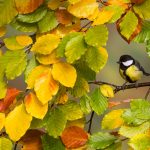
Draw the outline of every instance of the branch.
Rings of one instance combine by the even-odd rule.
[[[124,86],[124,85],[121,86],[106,82],[100,81],[91,81],[87,83],[92,84],[100,85],[105,84],[115,87],[113,88],[115,88],[114,91],[116,93],[123,90],[136,88],[145,87],[149,86],[150,88],[150,82],[146,82],[140,83],[136,84],[138,83],[129,84]]]
[[[89,124],[88,133],[92,133],[91,132],[92,123],[94,115],[94,111],[92,111],[91,116],[89,122],[88,120]]]
[[[4,45],[5,47],[5,43],[1,41],[0,42],[0,47],[1,49]]]
[[[81,29],[83,29],[92,23],[92,21],[89,21],[89,22],[85,24],[85,25],[80,28],[79,32],[83,30]]]
[[[150,88],[149,88],[145,96],[145,99],[147,99],[150,93]]]

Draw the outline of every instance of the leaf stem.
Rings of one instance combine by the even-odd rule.
[[[150,86],[147,92],[146,91],[145,99],[147,99],[150,93]]]

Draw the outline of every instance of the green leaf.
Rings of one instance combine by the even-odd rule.
[[[82,55],[84,55],[87,49],[86,45],[84,41],[84,37],[81,33],[81,35],[79,35],[71,39],[67,44],[65,50],[65,55],[67,59],[67,62],[72,63],[77,60],[81,58]]]
[[[0,139],[0,150],[12,150],[13,149],[13,145],[11,141],[9,139],[2,137]]]
[[[108,103],[107,98],[102,95],[102,93],[101,93],[99,88],[96,88],[93,93],[92,92],[90,104],[93,110],[99,115],[103,114],[106,109],[107,109]]]
[[[150,148],[150,136],[145,134],[139,134],[135,136],[129,141],[128,145],[129,144],[134,150],[149,150]]]
[[[145,0],[142,4],[138,5],[134,5],[133,8],[134,10],[141,18],[146,19],[150,19],[150,10],[149,12],[150,8],[150,0]]]
[[[15,7],[15,3],[14,0],[0,0],[0,27],[6,24],[10,23],[17,14],[17,11]]]
[[[84,114],[89,114],[91,112],[91,108],[90,104],[91,98],[87,95],[85,95],[80,98],[80,103],[81,109]]]
[[[54,110],[47,112],[49,113],[46,125],[46,130],[47,130],[49,135],[54,137],[55,138],[59,136],[60,136],[64,129],[66,125],[66,121],[67,122],[65,114],[60,110],[60,109],[57,108],[53,109]]]
[[[27,60],[26,55],[24,51],[25,50],[18,50],[16,51],[8,51],[3,55],[2,62],[5,67],[6,71],[5,69],[6,77],[11,80],[12,80],[17,77],[21,75],[23,71],[24,71],[27,64]]]
[[[77,102],[69,100],[66,104],[62,105],[59,106],[59,107],[66,116],[67,120],[71,120],[69,121],[76,120],[82,118],[83,118],[83,112],[81,110],[80,106]]]
[[[108,5],[110,6],[106,6],[105,5],[104,10],[115,12],[114,13],[112,17],[109,21],[109,23],[113,23],[117,21],[121,16],[124,12],[125,10],[122,6],[116,5]]]
[[[116,139],[113,135],[108,134],[108,133],[99,132],[94,134],[89,138],[89,143],[90,147],[97,149],[103,149],[114,143]]]
[[[57,139],[54,138],[49,136],[50,135],[45,134],[45,135],[41,137],[42,141],[42,146],[43,150],[65,150],[65,148],[60,139],[59,138]]]
[[[4,98],[6,94],[7,90],[7,85],[5,81],[4,82],[4,77],[5,67],[3,63],[3,56],[0,56],[0,99]]]
[[[140,99],[134,99],[136,100],[132,100],[130,104],[131,108],[132,109],[127,109],[123,114],[122,116],[124,120],[127,124],[139,125],[149,120],[150,118],[150,103],[148,101]]]
[[[25,23],[15,20],[12,21],[14,22],[11,22],[12,27],[16,29],[17,30],[24,32],[36,32],[37,30],[37,25],[33,23],[34,24],[29,23]]]
[[[126,126],[128,125],[121,126],[121,128],[119,130],[119,134],[126,137],[131,138],[136,135],[142,133],[144,133],[149,130],[150,126],[150,122],[146,122],[138,126]]]
[[[85,61],[79,60],[81,61],[76,62],[76,64],[74,64],[74,68],[75,67],[78,74],[80,76],[84,78],[88,81],[91,81],[96,79],[96,73],[88,67],[87,63]]]
[[[147,43],[146,47],[146,50],[149,57],[150,57],[150,40],[148,41],[147,41],[146,45]]]
[[[138,25],[138,19],[135,14],[131,11],[128,11],[124,17],[123,16],[122,20],[119,25],[120,31],[120,32],[126,39],[130,39],[131,36],[136,29]]]
[[[63,36],[63,38],[58,46],[57,51],[57,57],[64,57],[65,55],[65,49],[68,42],[73,38],[80,35],[80,33],[74,32],[72,33],[67,34],[64,38]]]
[[[75,97],[80,97],[87,93],[88,91],[89,93],[89,85],[87,81],[83,78],[78,75],[77,78],[76,82],[74,86],[71,90],[71,94]]]
[[[6,95],[7,90],[7,86],[6,82],[2,79],[0,79],[0,99],[4,98]]]
[[[108,55],[107,51],[103,48],[98,48],[100,49],[93,47],[89,47],[85,55],[85,58],[88,65],[93,71],[98,72],[102,69],[103,69],[103,68],[106,64],[107,63]]]
[[[108,39],[108,30],[106,26],[104,25],[97,25],[99,26],[95,26],[91,28],[87,31],[85,36],[85,40],[87,44],[95,47],[99,47],[98,48],[102,46],[105,46]]]
[[[31,59],[29,61],[27,65],[26,69],[24,73],[25,77],[25,80],[27,80],[28,75],[29,75],[33,68],[34,69],[38,64],[34,55],[33,55]]]
[[[35,118],[33,118],[30,125],[30,129],[37,129],[42,128],[46,126],[46,120],[45,122],[43,118],[43,120]]]
[[[135,99],[131,101],[130,106],[132,111],[134,111],[138,113],[138,118],[143,119],[150,119],[150,102],[143,99]]]
[[[34,23],[39,21],[46,15],[47,11],[47,9],[46,8],[42,6],[43,7],[41,7],[37,9],[32,13],[27,14],[23,15],[22,14],[18,15],[17,20],[21,22],[30,23]]]
[[[41,33],[49,31],[53,29],[58,25],[58,21],[57,20],[54,12],[52,11],[48,11],[42,20],[41,19],[38,23],[39,30]]]
[[[125,110],[125,111],[122,116],[123,120],[124,118],[125,123],[127,123],[129,125],[136,125],[134,126],[139,125],[145,122],[147,120],[137,118],[137,116],[136,112],[133,112],[129,109]]]
[[[144,21],[142,25],[142,29],[140,33],[138,34],[134,40],[135,42],[142,43],[146,42],[150,40],[150,21]]]
[[[106,150],[122,150],[122,142],[117,142],[112,144],[108,147],[104,149]]]

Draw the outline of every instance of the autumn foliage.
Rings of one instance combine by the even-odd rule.
[[[22,146],[21,150],[49,150],[53,149],[60,150],[94,150],[98,149],[111,150],[117,150],[121,149],[123,141],[127,139],[127,143],[130,148],[136,150],[150,150],[150,102],[143,99],[129,100],[125,100],[121,102],[110,101],[108,100],[116,95],[115,86],[104,83],[96,83],[96,76],[106,65],[108,58],[108,54],[106,47],[109,33],[106,25],[112,23],[116,24],[116,29],[123,39],[128,43],[132,42],[145,43],[147,53],[150,57],[150,0],[106,0],[108,1],[94,0],[1,0],[0,3],[0,67],[0,150],[11,150],[14,148]],[[92,118],[88,121],[87,116],[95,113],[100,116],[104,114],[108,109],[101,122],[101,128],[99,132],[95,133],[90,133]],[[8,81],[15,79],[23,74],[24,78],[22,82],[26,83],[26,90],[22,91],[13,87],[8,87]],[[125,103],[130,103],[130,107],[125,109],[110,109]],[[12,36],[6,36],[9,31],[9,26],[20,33]],[[97,84],[96,88],[91,91],[90,84]],[[88,129],[84,126],[89,123]]]

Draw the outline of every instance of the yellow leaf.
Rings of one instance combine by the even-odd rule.
[[[68,97],[67,92],[65,87],[60,87],[60,88],[57,94],[55,100],[56,98],[55,102],[56,100],[56,104],[64,104],[68,101]]]
[[[14,36],[7,38],[4,39],[5,46],[10,50],[19,50],[24,48],[25,47],[21,45],[16,41],[16,37]]]
[[[33,43],[32,38],[30,36],[26,35],[18,35],[17,37],[16,35],[16,40],[18,43],[19,44],[22,46],[27,46]]]
[[[112,98],[113,96],[114,98],[114,90],[113,89],[110,85],[104,84],[100,86],[101,93],[105,96],[108,97]]]
[[[40,63],[45,65],[52,64],[56,63],[60,61],[60,59],[56,57],[56,50],[54,50],[51,54],[47,55],[37,54],[36,58],[39,62]]]
[[[6,26],[2,26],[1,28],[0,26],[0,37],[4,36],[6,33]]]
[[[0,132],[3,128],[5,123],[5,114],[4,113],[0,113]]]
[[[46,114],[48,110],[48,103],[47,103],[44,105],[42,105],[40,101],[38,99],[33,93],[29,93],[25,98],[25,104],[27,112],[30,114],[34,117],[39,119],[43,119]]]
[[[59,36],[52,34],[46,34],[48,35],[44,35],[38,38],[37,39],[37,40],[33,46],[32,45],[31,51],[33,51],[33,52],[45,55],[50,54],[53,50],[57,48],[60,41]]]
[[[114,13],[113,11],[107,11],[109,10],[105,11],[107,10],[101,10],[97,16],[97,17],[94,21],[92,25],[95,26],[93,25],[98,25],[103,24],[109,21],[112,17]]]
[[[27,89],[32,89],[34,87],[35,81],[43,72],[49,70],[49,67],[47,67],[43,65],[38,65],[40,66],[35,67],[30,73],[27,78],[26,82],[28,86],[27,85]]]
[[[75,68],[71,65],[67,63],[63,62],[59,62],[61,63],[57,63],[53,65],[52,72],[53,78],[58,81],[63,85],[67,87],[73,87],[76,81],[77,75]]]
[[[88,19],[92,21],[96,19],[99,13],[99,8],[97,7],[93,13],[93,15],[92,13],[89,17],[88,15]]]
[[[0,50],[0,55],[1,57],[3,53],[1,49]]]
[[[114,5],[123,6],[124,8],[128,8],[128,5],[129,1],[123,0],[108,0],[107,3],[109,5]]]
[[[49,68],[49,70],[44,72],[44,73],[40,75],[40,77],[36,79],[34,86],[34,89],[39,100],[42,104],[45,104],[52,99],[52,96],[57,94],[59,87],[58,83],[53,79],[51,74],[51,70]]]
[[[79,31],[79,30],[81,26],[80,25],[80,21],[78,21],[78,22],[70,26],[60,25],[55,29],[50,32],[57,35],[61,38],[62,38],[66,35],[72,32],[74,32]]]
[[[17,141],[25,134],[27,130],[30,126],[31,120],[32,120],[32,116],[26,112],[25,106],[23,103],[21,104],[20,105],[15,107],[15,109],[10,112],[6,118],[5,122],[5,126],[6,132],[9,136],[11,140],[16,141]]]
[[[53,10],[57,9],[57,7],[58,9],[62,2],[61,1],[61,0],[52,0],[48,2],[48,8],[52,9]]]
[[[114,129],[120,127],[122,125],[123,125],[124,122],[122,118],[121,117],[122,113],[123,115],[124,110],[122,109],[117,109],[119,110],[114,110],[109,113],[105,115],[102,121],[102,128],[105,129]]]
[[[79,18],[88,18],[88,16],[92,15],[94,13],[95,9],[99,8],[98,7],[98,3],[96,3],[96,0],[83,0],[80,2],[76,3],[73,5],[69,5],[68,10],[70,13]]]
[[[81,118],[81,119],[74,120],[72,121],[68,121],[66,125],[66,128],[72,126],[77,126],[81,128],[84,128],[85,126],[85,120],[86,122],[85,118]]]

